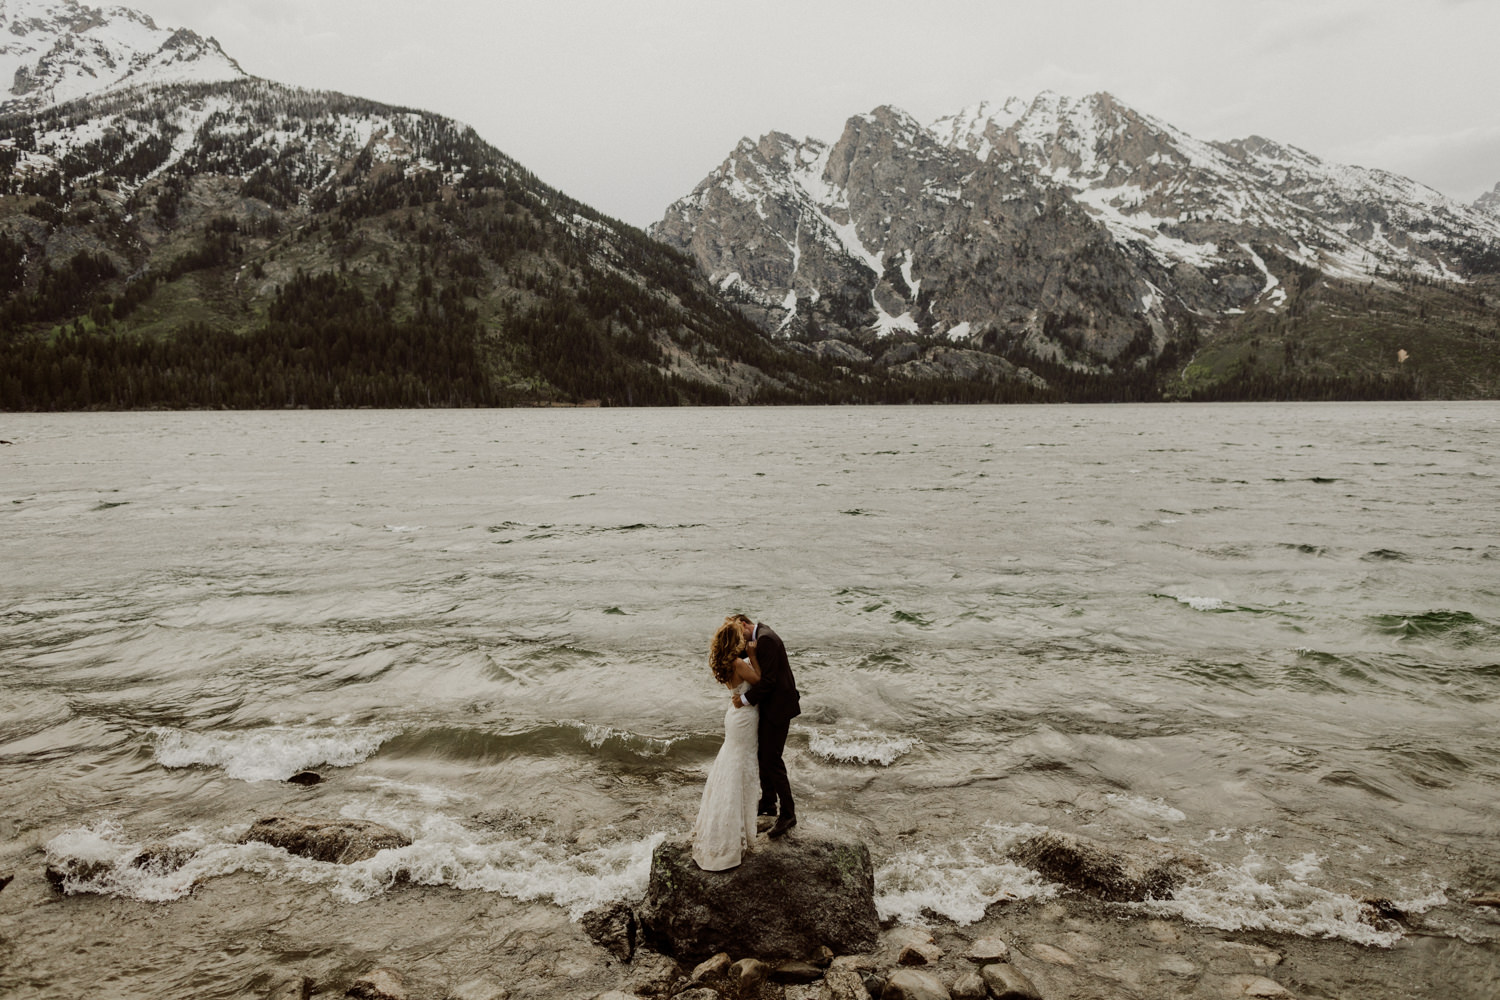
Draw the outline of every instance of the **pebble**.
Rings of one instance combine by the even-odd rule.
[[[984,1000],[989,994],[983,977],[976,971],[971,970],[960,975],[954,982],[950,990],[953,1000]]]
[[[999,938],[992,938],[979,939],[972,943],[965,953],[965,957],[969,960],[981,964],[989,964],[1008,961],[1010,949],[1006,942]]]
[[[771,980],[781,983],[804,984],[815,982],[823,977],[823,970],[809,962],[797,961],[787,961],[779,964],[771,971]]]
[[[998,963],[984,966],[980,973],[993,1000],[1041,1000],[1040,995],[1029,979],[1017,969],[1006,963]]]
[[[822,988],[827,991],[828,1000],[867,1000],[870,995],[878,996],[878,993],[870,994],[863,978],[858,970],[848,965],[839,965],[836,960],[830,967],[825,975]]]
[[[753,989],[766,980],[770,972],[770,967],[765,963],[752,958],[746,958],[733,963],[729,970],[730,977],[745,991]]]
[[[713,976],[721,976],[728,973],[732,964],[731,958],[727,953],[721,952],[704,961],[694,968],[690,977],[690,981],[696,983]]]
[[[1288,998],[1293,995],[1280,984],[1265,977],[1253,976],[1238,976],[1230,978],[1231,989],[1239,992],[1231,992],[1230,996],[1241,996],[1271,1000],[1275,998]]]
[[[917,971],[909,968],[902,968],[892,972],[881,994],[881,1000],[951,1000],[951,995],[941,981],[929,973]]]

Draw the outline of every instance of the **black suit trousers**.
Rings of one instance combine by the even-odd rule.
[[[759,806],[760,811],[767,812],[774,810],[782,817],[795,816],[795,810],[787,770],[783,759],[784,749],[788,736],[791,718],[776,715],[768,715],[763,709],[758,725],[758,743],[757,756],[761,792]]]

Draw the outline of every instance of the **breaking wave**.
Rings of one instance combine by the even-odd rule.
[[[205,766],[221,768],[227,776],[248,781],[284,780],[301,771],[320,766],[348,767],[368,759],[394,734],[390,730],[352,727],[305,729],[275,727],[248,731],[196,733],[167,727],[156,727],[150,731],[156,761],[166,768]]]
[[[809,738],[809,750],[815,755],[829,762],[867,764],[889,766],[919,745],[920,741],[914,737],[894,736],[866,730],[852,731],[815,732]]]
[[[336,899],[357,904],[405,883],[494,892],[525,902],[546,901],[567,910],[573,919],[605,903],[641,896],[645,891],[652,853],[666,835],[658,833],[638,840],[623,840],[583,850],[519,832],[489,837],[439,813],[422,816],[382,817],[413,837],[411,846],[384,850],[364,861],[346,864],[309,860],[260,842],[241,843],[229,836],[245,828],[229,828],[214,838],[196,830],[184,831],[162,844],[148,846],[128,836],[117,822],[105,821],[63,832],[46,844],[47,861],[63,892],[107,895],[149,902],[169,902],[186,897],[200,882],[241,871],[271,879],[325,886]]]

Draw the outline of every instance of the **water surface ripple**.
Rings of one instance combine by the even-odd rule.
[[[1120,842],[1149,837],[1204,856],[1208,873],[1179,897],[1141,913],[1391,948],[1403,935],[1360,918],[1358,898],[1387,897],[1421,920],[1423,930],[1494,957],[1500,921],[1463,901],[1500,887],[1500,736],[1493,709],[1500,692],[1500,408],[1491,403],[1414,404],[5,415],[0,471],[0,873],[24,874],[0,896],[6,931],[0,989],[18,995],[77,996],[109,966],[123,989],[230,996],[298,947],[276,936],[289,900],[362,910],[373,926],[403,926],[402,892],[440,923],[447,905],[567,917],[642,890],[651,847],[690,826],[723,711],[704,664],[707,637],[725,612],[743,610],[774,624],[787,641],[804,695],[788,756],[804,819],[855,832],[871,843],[884,915],[974,921],[995,898],[1056,891],[1004,855],[1017,836],[1047,827]],[[236,840],[253,818],[277,810],[378,819],[412,836],[414,846],[353,866],[327,866]],[[193,850],[187,867],[77,878],[66,913],[39,875],[46,860],[117,860],[161,840]],[[164,956],[138,911],[210,899],[191,939]],[[310,789],[279,780],[308,767],[328,778]],[[240,953],[222,942],[260,929],[265,941]]]

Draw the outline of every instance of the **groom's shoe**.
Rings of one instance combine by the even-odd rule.
[[[768,836],[773,839],[781,837],[797,824],[796,816],[792,814],[785,814],[779,818],[769,831]]]

